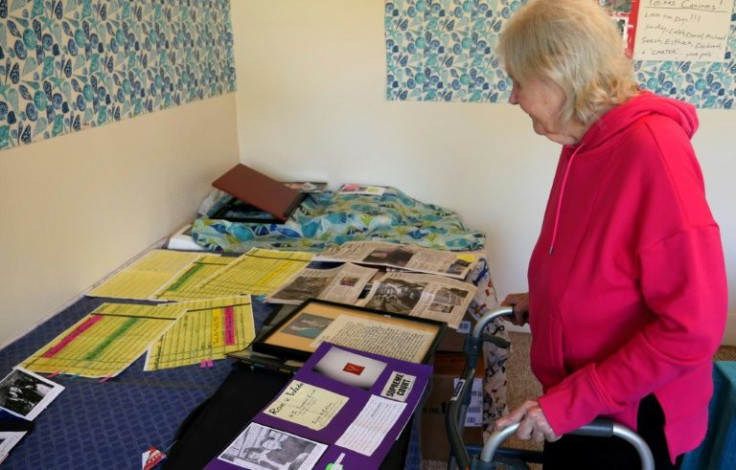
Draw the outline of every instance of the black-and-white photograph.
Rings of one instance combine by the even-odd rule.
[[[429,307],[429,310],[432,311],[442,313],[451,313],[453,309],[453,305],[448,304],[444,303],[432,302]]]
[[[442,287],[434,294],[433,301],[436,302],[453,305],[460,305],[464,301],[468,294],[468,291],[462,289]]]
[[[312,468],[327,447],[326,445],[306,439],[256,423],[250,423],[246,429],[230,445],[219,457],[219,459],[252,470],[304,470]]]
[[[469,261],[461,259],[456,259],[448,268],[446,271],[447,274],[460,274],[464,272],[468,267],[471,263]]]
[[[317,297],[333,279],[333,277],[323,277],[299,276],[278,292],[277,297],[281,299],[290,300],[304,300]]]
[[[391,279],[382,281],[373,297],[367,303],[365,307],[393,313],[400,313],[407,314],[411,312],[418,302],[427,283],[413,283],[398,279]]]
[[[363,260],[364,262],[382,264],[400,267],[405,267],[414,255],[414,252],[407,248],[399,246],[398,247],[386,248],[379,248],[374,250],[367,256]]]
[[[0,407],[13,414],[32,421],[52,401],[63,391],[64,387],[24,369],[16,368],[0,382]]]

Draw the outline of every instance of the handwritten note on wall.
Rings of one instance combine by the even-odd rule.
[[[636,43],[634,51],[636,60],[677,60],[715,62],[724,60],[730,31],[732,0],[640,0],[639,8]]]

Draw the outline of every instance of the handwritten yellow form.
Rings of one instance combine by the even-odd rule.
[[[211,277],[216,273],[238,259],[235,257],[227,257],[209,254],[195,261],[189,266],[178,277],[171,279],[157,292],[152,297],[159,300],[171,300],[176,301],[194,299],[210,299],[224,296],[221,291],[216,291],[212,292],[198,286]]]
[[[22,367],[35,372],[46,373],[64,373],[94,378],[107,378],[117,375],[131,364],[186,311],[186,307],[176,304],[161,306],[126,304],[103,304],[23,362]]]
[[[219,294],[219,296],[249,294],[255,295],[264,294],[269,294],[285,283],[295,274],[307,266],[314,254],[303,252],[287,252],[254,248],[239,257],[235,261],[216,273],[197,287],[213,294]]]
[[[340,394],[296,380],[292,380],[283,391],[264,411],[265,413],[292,423],[299,424],[314,430],[320,430],[327,426],[347,402],[348,398]]]
[[[203,363],[207,361],[225,358],[226,353],[245,349],[255,336],[255,329],[250,295],[216,300],[183,302],[175,305],[184,305],[187,311],[165,334],[152,345],[148,353],[144,370],[150,371]]]
[[[168,250],[151,250],[138,260],[115,275],[107,281],[89,292],[86,296],[126,299],[148,299],[172,279],[177,277],[195,261],[203,257],[202,253],[183,252]]]

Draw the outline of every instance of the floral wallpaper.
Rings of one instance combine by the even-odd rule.
[[[235,90],[235,73],[229,0],[0,0],[0,149],[8,148],[207,98]]]
[[[524,3],[520,0],[386,0],[385,5],[385,29],[387,68],[387,96],[389,100],[484,102],[506,102],[510,92],[510,82],[494,53],[499,32],[510,15]],[[634,63],[637,79],[644,88],[691,103],[701,108],[735,109],[736,87],[736,12],[731,17],[730,35],[724,62],[654,61],[638,61]]]

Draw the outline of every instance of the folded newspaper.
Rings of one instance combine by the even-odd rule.
[[[381,272],[377,269],[361,267],[350,263],[346,263],[336,268],[328,269],[303,269],[278,290],[265,299],[272,303],[298,304],[310,298],[314,298],[365,307],[377,310],[414,316],[445,322],[453,329],[457,329],[475,294],[477,287],[470,283],[435,275],[404,272]]]
[[[455,252],[438,250],[411,245],[406,245],[382,242],[372,242],[359,241],[345,243],[341,245],[329,248],[313,258],[314,261],[326,261],[349,262],[368,265],[372,265],[430,274],[435,274],[460,279],[464,279],[479,259],[481,254],[472,252]]]

